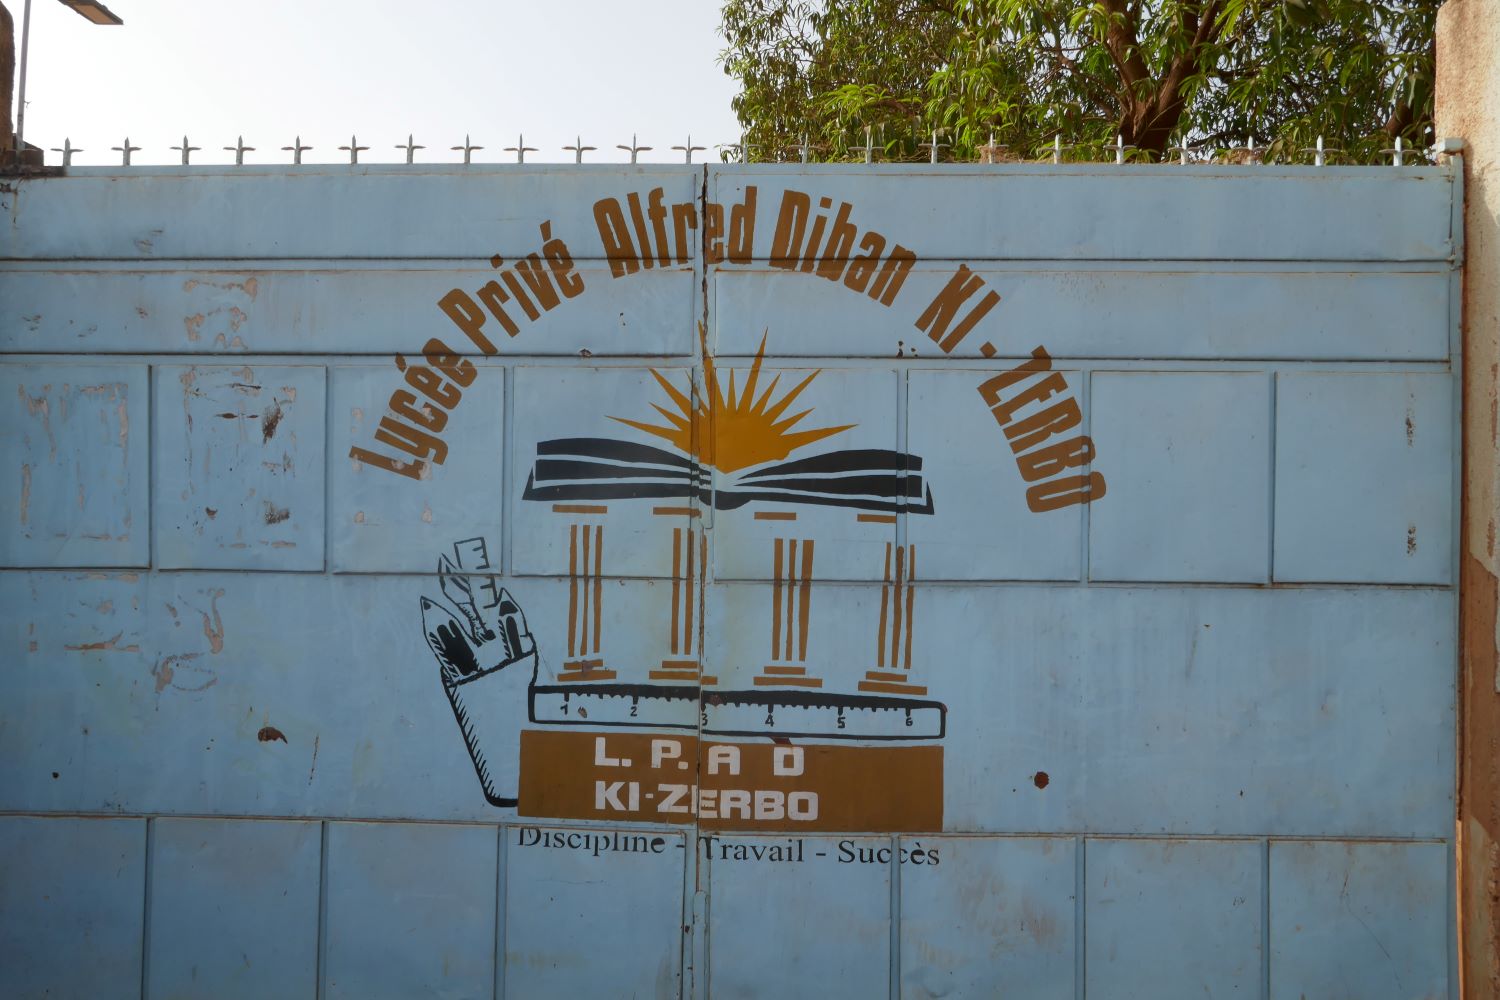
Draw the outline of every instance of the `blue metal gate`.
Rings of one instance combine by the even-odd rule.
[[[18,997],[510,996],[1453,997],[1458,178],[1452,168],[1005,166],[87,168],[0,187],[1,389],[0,592],[6,652],[0,692],[0,993]]]

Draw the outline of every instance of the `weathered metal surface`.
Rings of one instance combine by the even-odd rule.
[[[850,997],[888,995],[890,988],[892,843],[889,838],[781,838],[717,837],[703,842],[712,888],[709,903],[709,991],[715,997],[808,996],[833,989]]]
[[[0,846],[5,858],[4,878],[0,880],[0,909],[4,922],[0,938],[0,971],[6,994],[17,997],[39,997],[61,994],[106,998],[141,996],[143,895],[147,821],[137,819],[7,817],[0,819]]]
[[[8,527],[0,543],[0,562],[6,565],[63,566],[150,566],[148,487],[148,368],[144,365],[86,365],[32,364],[6,366],[3,389],[7,414],[0,426],[0,458],[13,485],[0,496],[0,517]]]
[[[1090,511],[1089,577],[1095,580],[1265,583],[1270,577],[1272,380],[1260,372],[1208,373],[1098,372],[1091,379],[1091,421],[1098,448],[1133,470],[1114,485],[1109,504]]]
[[[329,458],[328,477],[328,559],[333,572],[430,572],[435,553],[457,538],[501,538],[504,485],[503,464],[496,462],[455,463],[440,483],[430,479],[420,481],[416,490],[391,491],[386,473],[339,452]],[[339,365],[328,369],[331,430],[357,440],[370,438],[383,413],[369,402],[388,390],[390,365]],[[468,392],[469,404],[451,419],[449,432],[474,442],[477,448],[495,455],[505,454],[504,370],[480,361],[476,383]]]
[[[1219,168],[1175,172],[1154,167],[1047,166],[1008,164],[1003,167],[944,165],[940,168],[830,166],[798,173],[770,164],[714,171],[710,197],[724,204],[740,204],[753,185],[759,205],[778,207],[787,188],[806,194],[811,212],[833,218],[843,202],[855,206],[849,218],[864,233],[866,218],[879,220],[885,234],[926,259],[1201,260],[1402,261],[1446,259],[1452,251],[1448,187],[1438,171],[1395,172],[1354,169],[1283,168],[1250,172]],[[756,260],[782,256],[775,244],[757,234]],[[777,218],[764,209],[769,237]],[[1222,196],[1232,176],[1235,197]],[[960,200],[966,205],[960,213],[950,208]]]
[[[1090,997],[1175,1000],[1198,996],[1254,995],[1262,977],[1262,912],[1262,845],[1245,841],[1201,841],[1095,840],[1087,843],[1085,914],[1087,929],[1085,994]],[[1160,951],[1163,941],[1171,941],[1172,962],[1142,962],[1138,956]]]
[[[1269,926],[1271,955],[1269,993],[1272,998],[1316,996],[1339,1000],[1385,995],[1436,999],[1449,994],[1450,943],[1443,908],[1452,862],[1451,848],[1440,844],[1367,843],[1349,844],[1321,841],[1283,841],[1269,845],[1269,881],[1274,896]]]
[[[900,996],[921,999],[955,996],[984,997],[1015,995],[1044,1000],[1065,1000],[1075,997],[1076,966],[1074,950],[1078,928],[1076,878],[1078,843],[1062,838],[904,838],[900,839]]]
[[[124,995],[1152,996],[1264,991],[1273,996],[1449,996],[1455,695],[1454,392],[1449,171],[1048,169],[434,168],[408,173],[361,167],[80,173],[7,192],[0,257],[0,364],[13,401],[0,446],[13,483],[31,482],[0,500],[0,605],[12,669],[0,679],[1,993]],[[107,924],[99,968],[68,961],[70,934]],[[773,261],[781,221],[798,260]]]
[[[154,407],[160,414],[171,408],[182,416],[155,421],[153,445],[158,473],[154,506],[155,564],[163,569],[210,568],[316,570],[323,569],[324,513],[325,368],[245,364],[240,366],[158,365],[154,371]]]
[[[163,818],[153,821],[149,892],[150,932],[147,942],[145,993],[150,996],[185,997],[211,995],[226,1000],[274,996],[308,996],[316,990],[319,950],[319,897],[322,829],[317,822],[298,822]]]
[[[24,183],[0,195],[0,214],[12,221],[0,230],[0,259],[48,260],[377,259],[468,259],[479,263],[498,253],[508,259],[537,249],[540,223],[550,220],[558,233],[570,234],[594,228],[591,207],[599,198],[628,188],[645,192],[661,186],[668,204],[694,201],[701,188],[701,172],[642,165],[626,175],[614,167],[587,167],[561,172],[554,167],[491,167],[460,171],[439,164],[414,171],[401,167],[319,165],[298,172],[279,167],[244,167],[225,172],[175,168],[145,168],[126,171],[76,167],[62,187]],[[688,258],[698,257],[694,232]]]
[[[1438,373],[1378,374],[1322,374],[1280,373],[1277,380],[1277,416],[1275,577],[1278,581],[1430,584],[1445,585],[1455,582],[1453,542],[1455,536],[1452,458],[1455,449],[1453,384],[1450,376]]]
[[[19,265],[0,272],[0,349],[54,353],[268,354],[391,354],[419,352],[431,333],[436,297],[453,286],[479,287],[496,273],[487,265],[427,262],[339,260],[332,268],[329,261],[264,261],[249,269],[221,261],[216,269],[184,269],[172,262],[148,269],[136,264]],[[693,323],[700,318],[699,279],[691,265],[654,270],[619,288],[607,299],[586,296],[534,321],[540,335],[527,353],[574,356],[586,351],[593,356],[691,355],[696,339]],[[609,272],[596,262],[578,266],[584,285],[605,283]]]
[[[402,998],[416,995],[487,996],[495,980],[497,840],[493,827],[414,824],[337,823],[327,826],[321,978],[319,994],[331,998]]]
[[[975,265],[973,271],[1002,296],[1004,325],[1018,334],[1024,329],[1059,357],[1232,359],[1445,360],[1449,355],[1448,330],[1433,318],[1447,311],[1449,273],[1441,266],[1336,263],[1327,265],[1184,262],[1177,264],[1079,261],[1066,264],[1018,261]],[[911,327],[910,317],[893,314],[868,300],[834,295],[801,272],[765,267],[716,267],[713,285],[717,353],[726,356],[754,356],[765,328],[765,316],[772,310],[798,317],[799,337],[776,348],[788,356],[936,358],[941,352]],[[908,280],[913,301],[928,302],[951,277],[952,268],[925,262],[915,265]],[[962,341],[949,356],[980,358],[980,337]],[[1032,344],[1016,340],[1008,346],[1028,351]]]
[[[622,837],[606,831],[571,828],[516,826],[503,831],[507,863],[504,887],[504,991],[507,996],[587,995],[604,983],[619,996],[659,997],[680,993],[683,943],[688,940],[683,928],[683,888],[690,844],[680,833],[633,831]],[[609,942],[606,948],[579,947],[586,942]]]

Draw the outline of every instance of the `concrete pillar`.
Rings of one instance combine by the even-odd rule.
[[[1462,558],[1460,795],[1458,809],[1460,974],[1465,998],[1500,999],[1500,679],[1497,624],[1500,571],[1497,536],[1500,531],[1500,313],[1500,4],[1493,0],[1448,0],[1439,12],[1437,36],[1436,134],[1464,139],[1465,265],[1463,280],[1464,474]]]

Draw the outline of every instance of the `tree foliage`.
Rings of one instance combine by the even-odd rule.
[[[941,130],[945,157],[969,159],[992,138],[1015,158],[1030,159],[1056,140],[1094,156],[1119,136],[1142,158],[1159,158],[1181,143],[1208,150],[1267,149],[1254,155],[1298,161],[1317,139],[1359,161],[1367,161],[1400,136],[1409,147],[1431,144],[1436,11],[1438,0],[797,0],[724,0],[722,66],[742,87],[734,103],[754,160],[794,159],[805,136],[815,159],[849,159],[870,135],[888,159],[926,159],[932,131]]]

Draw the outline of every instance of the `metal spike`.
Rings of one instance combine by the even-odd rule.
[[[1188,145],[1186,137],[1182,136],[1178,145],[1169,147],[1168,152],[1179,152],[1179,164],[1185,166],[1188,164],[1188,156],[1192,151],[1193,147]]]
[[[52,147],[52,151],[62,153],[63,158],[62,165],[65,169],[70,166],[73,153],[85,151],[82,148],[72,147],[69,139],[65,137],[64,146],[60,148]]]
[[[651,151],[653,147],[638,145],[637,136],[634,132],[632,135],[632,141],[629,146],[623,145],[617,145],[617,148],[630,152],[630,163],[633,165],[637,163],[637,156],[640,151]]]
[[[939,163],[939,157],[940,149],[946,148],[951,144],[941,143],[938,142],[939,130],[934,129],[931,142],[919,144],[919,148],[930,150],[930,163],[935,164]]]
[[[294,165],[301,165],[302,161],[302,153],[313,148],[309,145],[303,145],[300,140],[300,134],[294,140],[294,144],[290,146],[280,147],[284,151],[290,151],[294,153],[293,162]]]
[[[469,133],[465,135],[464,145],[449,147],[454,151],[463,151],[463,163],[468,166],[471,162],[471,153],[485,148],[471,144]]]
[[[356,136],[351,135],[350,144],[345,146],[337,147],[342,151],[348,151],[350,154],[350,164],[358,164],[358,153],[369,149],[371,147],[358,145]]]
[[[1392,166],[1399,168],[1404,165],[1405,155],[1407,151],[1403,144],[1403,140],[1401,136],[1397,136],[1395,140],[1394,147],[1382,150],[1382,154],[1391,154],[1393,158],[1392,161]]]
[[[123,146],[110,147],[114,151],[118,151],[122,152],[122,166],[131,166],[131,156],[133,151],[139,151],[142,147],[131,145],[128,136],[123,141]]]
[[[802,134],[800,146],[796,147],[800,150],[801,163],[806,164],[810,162],[810,157],[811,147],[806,131]]]
[[[411,135],[409,132],[407,144],[397,144],[394,148],[406,150],[406,164],[410,165],[414,163],[414,151],[420,149],[425,149],[426,147],[422,145],[415,144]]]
[[[505,147],[503,151],[515,152],[517,155],[517,162],[521,164],[525,163],[525,153],[529,151],[539,151],[534,147],[527,147],[524,143],[524,135],[518,135],[518,141],[517,146],[511,147]]]
[[[1062,157],[1063,151],[1075,148],[1072,144],[1064,145],[1059,132],[1054,138],[1054,142],[1048,146],[1043,147],[1037,152],[1050,152],[1053,165],[1063,163]]]
[[[1117,142],[1112,146],[1106,146],[1105,148],[1115,150],[1115,161],[1116,165],[1123,165],[1125,162],[1125,151],[1137,148],[1136,146],[1124,144],[1123,139],[1123,135],[1117,133]]]
[[[1327,165],[1327,154],[1341,152],[1340,150],[1325,146],[1323,136],[1319,135],[1316,140],[1315,147],[1302,148],[1301,152],[1314,154],[1314,165],[1320,167]]]
[[[237,142],[235,146],[227,147],[222,147],[226,151],[230,151],[236,154],[235,163],[238,167],[244,163],[243,157],[245,152],[250,151],[254,151],[256,147],[248,147],[244,145],[242,135],[237,137]]]
[[[575,163],[579,164],[583,163],[583,153],[587,151],[595,151],[596,147],[582,145],[581,136],[575,136],[575,144],[571,146],[567,146],[561,147],[567,151],[575,151]]]
[[[180,146],[169,147],[175,150],[180,150],[181,154],[181,165],[189,165],[190,159],[190,153],[194,151],[199,151],[202,147],[191,146],[186,135],[184,135]]]
[[[864,154],[864,163],[869,164],[873,162],[873,154],[874,150],[872,138],[873,127],[867,124],[864,126],[865,138],[865,143],[863,147],[856,146],[855,149],[861,149]]]
[[[980,163],[986,162],[986,156],[991,165],[1000,162],[1000,151],[1009,150],[1009,146],[1005,144],[996,145],[993,130],[988,133],[987,143],[978,151]]]
[[[692,155],[694,151],[704,151],[706,147],[693,145],[690,133],[687,138],[685,146],[676,146],[670,147],[675,151],[683,151],[685,154],[685,163],[692,164]]]

